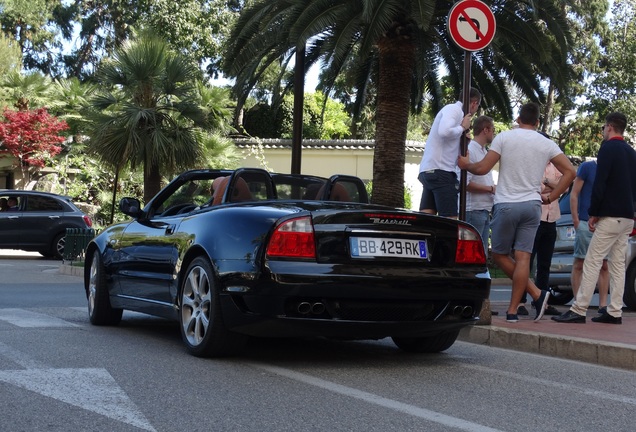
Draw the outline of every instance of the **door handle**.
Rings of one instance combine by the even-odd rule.
[[[173,223],[172,225],[168,225],[165,230],[165,234],[168,235],[169,235],[173,234],[175,229],[175,225]]]

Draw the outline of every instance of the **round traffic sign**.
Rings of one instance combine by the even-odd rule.
[[[450,11],[448,18],[448,30],[451,37],[456,44],[461,48],[468,51],[478,51],[483,49],[490,44],[494,37],[496,27],[496,23],[494,15],[491,9],[485,4],[478,0],[463,0],[456,3]]]

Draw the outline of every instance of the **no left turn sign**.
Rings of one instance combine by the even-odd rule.
[[[451,37],[456,44],[461,48],[468,51],[478,51],[483,49],[490,44],[494,37],[496,27],[496,23],[494,15],[491,9],[485,4],[478,0],[463,0],[456,3],[452,8],[448,17],[448,30]]]

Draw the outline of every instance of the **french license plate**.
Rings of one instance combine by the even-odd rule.
[[[396,239],[380,238],[358,237],[350,237],[351,257],[390,257],[409,258],[428,259],[428,254],[426,241],[420,240]]]
[[[564,227],[559,227],[558,230],[559,238],[562,240],[569,240],[574,241],[576,235],[576,231],[574,227],[575,226],[566,226]]]

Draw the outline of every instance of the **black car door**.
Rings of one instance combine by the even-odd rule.
[[[19,243],[20,235],[20,219],[23,212],[13,210],[7,211],[0,211],[0,247],[9,248],[17,248]],[[4,198],[8,198],[15,195],[2,194],[0,197]]]
[[[181,218],[177,216],[170,217],[157,217],[143,222],[133,221],[125,229],[114,248],[112,265],[116,272],[121,295],[133,300],[147,303],[145,307],[153,307],[152,302],[171,304],[172,300],[170,286],[176,282],[176,268],[179,245],[182,240],[175,234]]]
[[[24,196],[22,206],[23,210],[20,220],[20,248],[31,250],[37,249],[43,252],[47,252],[51,249],[55,236],[65,232],[65,228],[62,228],[64,221],[64,207],[59,201],[51,197],[43,196],[31,195]]]

